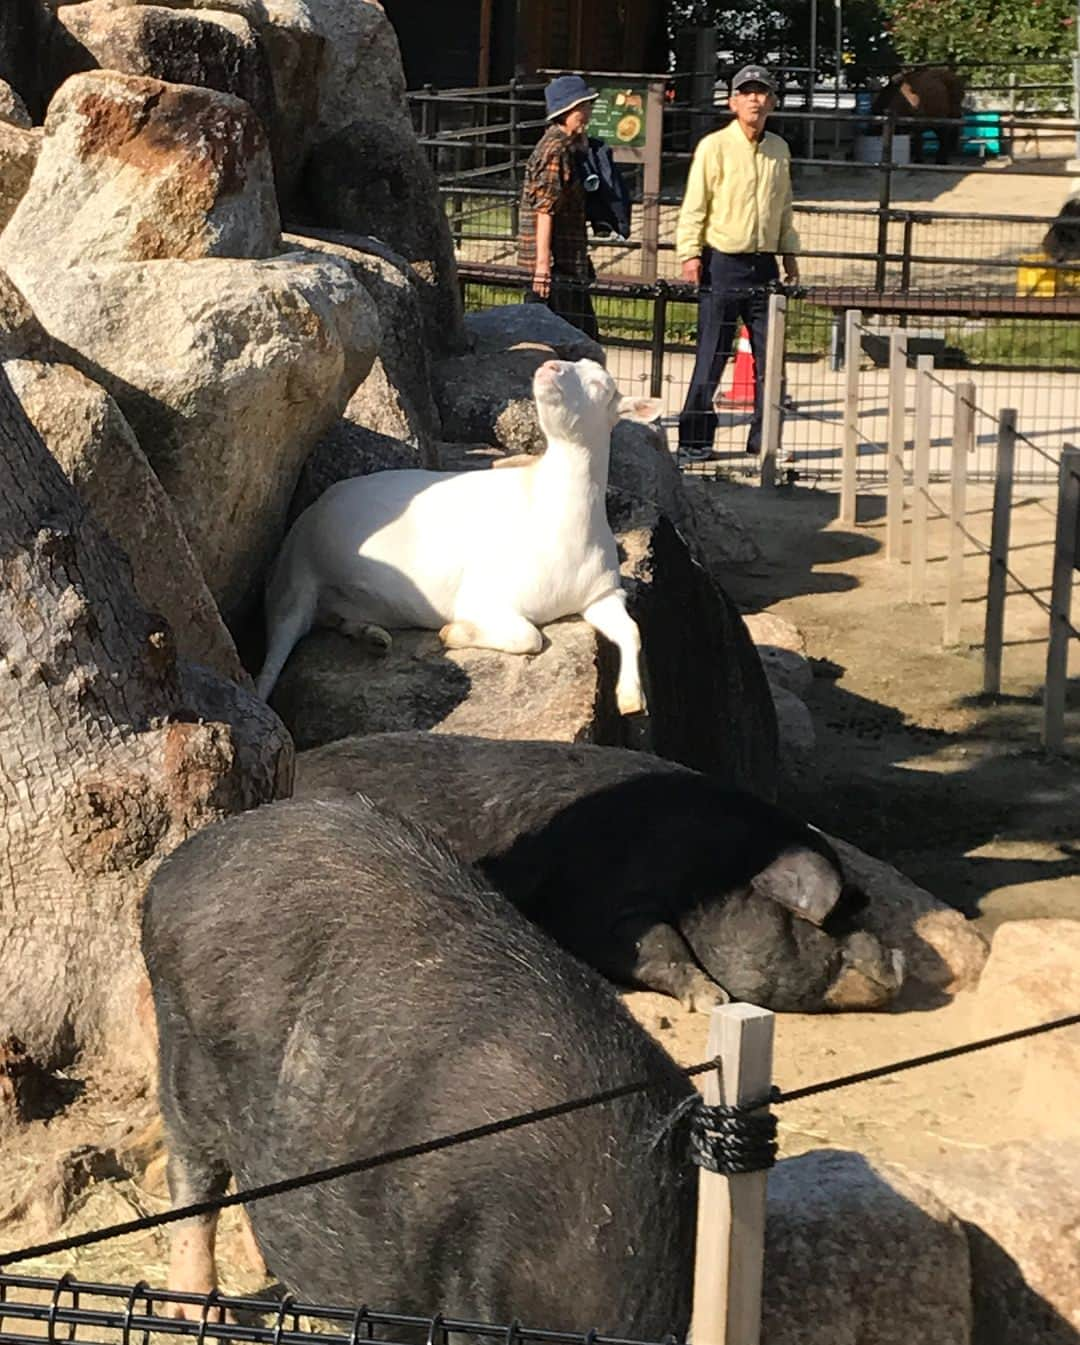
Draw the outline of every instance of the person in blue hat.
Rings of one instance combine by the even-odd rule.
[[[587,251],[585,192],[578,169],[579,157],[587,147],[587,131],[592,104],[598,96],[579,75],[563,75],[552,80],[545,89],[547,129],[526,164],[520,210],[519,263],[531,274],[531,297],[542,302],[595,340],[599,338],[596,317],[588,287],[596,275]]]

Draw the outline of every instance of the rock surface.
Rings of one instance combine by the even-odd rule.
[[[948,1162],[922,1171],[919,1178],[964,1223],[971,1255],[975,1343],[987,1345],[1074,1345],[1080,1333],[1080,1235],[1077,1223],[1076,1193],[1080,1190],[1080,1142],[1074,1139],[1039,1140],[950,1153]],[[1060,1104],[1046,1095],[1044,1111]]]
[[[98,68],[158,79],[168,83],[206,88],[243,99],[260,120],[269,139],[274,123],[274,100],[270,74],[261,43],[247,18],[224,7],[181,12],[161,4],[117,5],[114,0],[83,0],[58,7],[57,25],[51,45],[50,82],[56,89],[72,74]]]
[[[21,358],[44,358],[52,354],[49,339],[22,294],[4,271],[0,269],[0,361]]]
[[[322,437],[305,462],[289,511],[289,524],[327,489],[338,481],[379,471],[414,468],[418,466],[416,450],[406,443],[357,425],[343,417]]]
[[[755,641],[755,646],[770,683],[801,699],[806,696],[813,684],[813,672],[807,659],[800,654],[768,644],[762,644]]]
[[[802,633],[793,623],[771,612],[767,611],[744,615],[744,621],[756,646],[768,646],[806,656],[806,641]]]
[[[69,358],[115,398],[174,504],[208,585],[230,629],[246,617],[261,590],[262,576],[282,536],[289,503],[310,449],[337,418],[374,359],[379,335],[372,305],[343,262],[329,257],[297,253],[266,261],[172,261],[77,268],[63,274],[62,284],[35,270],[26,291],[44,328],[73,352]]]
[[[414,728],[498,738],[614,743],[620,741],[620,721],[614,706],[615,656],[599,647],[595,634],[581,621],[564,621],[544,628],[545,648],[536,656],[512,656],[484,650],[443,650],[435,632],[395,631],[393,649],[385,656],[374,654],[357,642],[332,631],[317,631],[300,642],[272,694],[271,704],[289,727],[299,751],[347,736]]]
[[[17,92],[4,80],[0,78],[0,121],[21,129],[29,129],[32,125],[32,120],[23,100]]]
[[[419,279],[426,343],[429,351],[451,353],[466,345],[453,244],[435,177],[410,127],[367,117],[348,125],[314,147],[308,158],[305,181],[308,214],[323,227],[376,238],[408,262]],[[369,8],[357,3],[355,10]]]
[[[606,364],[603,348],[577,328],[542,304],[514,303],[467,314],[464,321],[472,352],[478,355],[500,354],[521,347],[541,346],[555,358],[574,361],[585,358]]]
[[[552,356],[552,350],[545,346],[517,347],[499,354],[471,354],[455,356],[436,362],[432,369],[432,386],[446,439],[453,442],[496,446],[510,453],[541,453],[546,445],[538,422],[532,395],[532,380],[537,368]]]
[[[4,0],[0,5],[0,78],[15,90],[35,122],[40,122],[52,89],[47,83],[43,59],[55,21],[50,7],[41,0]]]
[[[837,1150],[821,1150],[780,1162],[769,1175],[762,1341],[778,1345],[973,1345],[972,1327],[971,1280],[966,1239],[957,1219],[914,1178],[895,1166],[876,1167],[860,1154]]]
[[[417,448],[424,465],[433,466],[434,446],[440,436],[439,417],[432,398],[430,362],[424,341],[421,284],[409,264],[376,241],[323,231],[311,231],[303,236],[287,235],[286,242],[344,258],[376,306],[382,338],[373,369],[355,391],[343,415],[346,420],[381,435],[405,442]]]
[[[250,680],[240,663],[233,641],[222,621],[186,539],[172,503],[151,468],[132,431],[113,400],[102,389],[71,367],[12,359],[4,368],[27,416],[89,510],[126,553],[131,562],[136,593],[148,611],[161,613],[169,623],[179,656],[248,685]]]
[[[770,672],[769,664],[763,659],[777,721],[778,749],[781,762],[789,766],[804,764],[812,757],[817,741],[812,715],[803,700],[787,686],[774,680]],[[758,646],[759,657],[762,651]]]
[[[848,881],[863,889],[870,897],[870,908],[862,919],[864,926],[888,946],[898,948],[904,953],[906,980],[921,982],[924,987],[950,993],[975,986],[987,961],[989,949],[985,939],[959,912],[941,902],[891,866],[834,837],[829,837],[839,854]]]
[[[4,229],[15,214],[20,203],[28,193],[31,181],[41,150],[42,137],[40,129],[25,129],[0,119],[0,230]]]
[[[35,270],[50,276],[58,269],[109,262],[212,257],[269,257],[276,251],[279,227],[269,152],[258,120],[246,104],[225,94],[105,71],[97,71],[72,77],[50,104],[40,158],[30,187],[0,239],[0,260],[18,277]]]

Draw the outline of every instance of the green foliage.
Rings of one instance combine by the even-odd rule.
[[[956,62],[980,65],[1070,56],[1076,44],[1076,0],[882,0],[886,19],[896,50],[905,62]]]

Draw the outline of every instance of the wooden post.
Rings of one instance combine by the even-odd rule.
[[[1016,435],[1017,410],[1008,408],[1000,410],[996,461],[984,639],[984,664],[983,687],[984,693],[996,695],[1001,691],[1001,680],[1007,571]]]
[[[1059,486],[1049,634],[1044,692],[1042,742],[1047,751],[1060,753],[1064,746],[1065,714],[1065,697],[1070,630],[1070,612],[1074,570],[1080,567],[1080,448],[1065,446],[1059,466]]]
[[[926,573],[928,548],[929,486],[933,387],[930,376],[933,368],[933,357],[929,355],[918,356],[915,401],[915,422],[913,460],[913,485],[910,582],[909,597],[911,602],[924,602],[926,594]]]
[[[665,80],[652,80],[648,83],[646,98],[646,140],[643,171],[642,230],[642,278],[649,284],[657,279],[660,229],[660,202],[662,162],[663,121]]]
[[[898,562],[902,557],[903,525],[904,458],[906,411],[905,399],[906,391],[907,341],[904,331],[894,330],[889,337],[889,372],[888,389],[886,548],[886,559]]]
[[[777,463],[781,441],[783,376],[786,322],[786,296],[774,292],[769,298],[769,304],[763,391],[762,450],[760,486],[776,487],[777,482]]]
[[[760,1334],[767,1175],[765,1171],[728,1177],[701,1170],[699,1179],[698,1212],[693,1311],[690,1337],[695,1345],[758,1345]],[[721,1059],[721,1071],[706,1075],[703,1088],[706,1104],[744,1105],[766,1096],[771,1086],[774,1016],[770,1011],[747,1004],[738,1003],[714,1008],[710,1023],[708,1053]]]
[[[857,477],[859,382],[861,347],[861,311],[854,309],[845,311],[844,328],[844,358],[845,380],[840,506],[839,521],[844,524],[855,525],[857,521]]]
[[[974,408],[975,386],[971,381],[958,383],[954,389],[954,421],[950,468],[949,540],[947,566],[947,584],[943,641],[946,646],[959,644],[961,637],[965,539],[964,532],[968,455],[971,449],[974,426]]]

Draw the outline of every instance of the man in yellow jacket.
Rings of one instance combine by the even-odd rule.
[[[776,105],[775,84],[763,66],[750,65],[735,74],[729,105],[735,117],[729,125],[704,137],[695,150],[677,226],[676,252],[684,280],[699,286],[699,335],[694,373],[679,422],[680,455],[690,459],[709,459],[717,423],[713,402],[740,318],[748,328],[755,364],[755,403],[746,452],[760,453],[768,295],[768,287],[778,279],[777,254],[782,254],[786,283],[798,283],[798,265],[794,254],[800,244],[792,222],[792,194],[789,147],[780,137],[765,131],[766,120]]]

